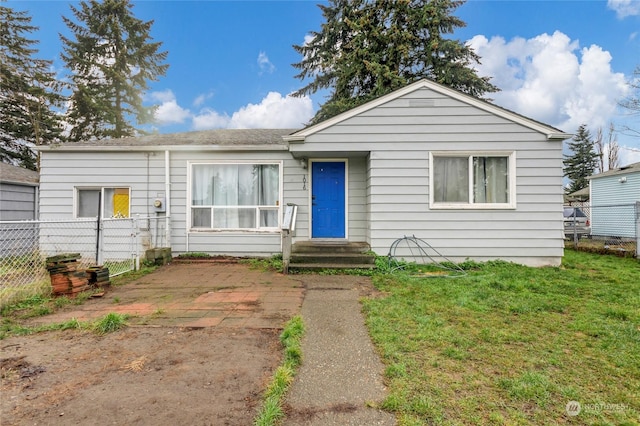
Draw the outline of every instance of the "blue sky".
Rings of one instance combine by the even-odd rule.
[[[299,127],[308,121],[323,101],[323,93],[301,99],[287,96],[303,84],[294,77],[296,70],[290,65],[301,60],[291,45],[303,43],[309,32],[320,28],[322,17],[316,1],[134,1],[134,15],[143,20],[154,20],[152,35],[169,53],[167,75],[151,85],[146,97],[148,103],[159,105],[154,129],[163,133],[221,127]],[[635,67],[640,65],[640,0],[580,0],[568,1],[470,0],[455,12],[467,25],[452,36],[470,43],[482,58],[482,64],[478,68],[481,75],[489,75],[502,92],[490,95],[497,104],[572,133],[583,122],[593,131],[612,122],[618,127],[627,126],[640,130],[640,116],[631,117],[617,106],[617,101],[629,94],[627,84]],[[59,33],[68,33],[59,16],[71,16],[69,5],[77,2],[12,0],[5,4],[19,10],[27,10],[40,30],[34,37],[40,40],[38,58],[54,59],[54,67],[64,76]],[[618,134],[622,164],[640,161],[640,138]]]

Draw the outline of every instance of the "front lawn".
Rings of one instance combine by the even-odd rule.
[[[397,413],[400,425],[542,425],[561,424],[640,425],[640,263],[634,259],[597,255],[566,250],[563,265],[558,268],[531,268],[503,262],[470,265],[467,276],[451,278],[411,274],[406,272],[374,276],[374,284],[386,297],[364,300],[364,309],[371,335],[386,365],[386,380],[390,393],[381,408]]]

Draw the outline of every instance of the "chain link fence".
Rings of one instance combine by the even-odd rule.
[[[49,274],[46,268],[46,259],[53,256],[70,253],[79,254],[79,267],[83,269],[98,265],[109,269],[110,277],[136,269],[146,250],[159,247],[167,247],[166,219],[162,217],[142,218],[83,219],[52,221],[0,221],[0,308],[33,295],[46,294],[51,290]]]
[[[632,204],[602,205],[592,205],[583,203],[579,206],[572,205],[573,209],[570,216],[565,216],[565,237],[570,245],[580,250],[604,253],[613,253],[623,256],[638,257],[638,249],[640,237],[640,202]],[[580,212],[584,213],[584,218],[580,219]]]

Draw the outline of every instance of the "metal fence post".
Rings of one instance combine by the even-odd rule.
[[[636,249],[636,258],[640,260],[640,201],[636,201],[635,206],[635,229]]]
[[[132,218],[131,227],[131,253],[133,257],[134,265],[134,270],[139,270],[139,266],[138,243],[138,226],[139,214]]]

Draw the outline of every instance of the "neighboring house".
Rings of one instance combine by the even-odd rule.
[[[638,162],[589,177],[590,183],[591,221],[591,232],[593,236],[635,238],[636,234],[636,220],[635,203],[640,201],[640,162]]]
[[[21,221],[38,219],[38,194],[39,176],[37,172],[0,162],[0,221]],[[14,223],[1,226],[0,232],[0,257],[9,255],[20,256],[32,250],[38,226],[32,223],[18,224]]]
[[[578,206],[583,204],[588,203],[589,199],[590,191],[589,187],[584,188],[569,194],[566,194],[564,197],[565,204],[574,206]]]
[[[96,216],[101,194],[102,216],[151,215],[170,216],[170,245],[174,254],[189,252],[247,256],[280,254],[283,206],[290,203],[298,205],[294,242],[364,242],[379,255],[386,255],[395,240],[415,234],[453,261],[501,259],[531,265],[559,265],[563,252],[562,140],[571,137],[559,130],[424,79],[316,125],[299,130],[213,130],[41,147],[41,217],[45,219]]]
[[[15,166],[3,163],[0,163],[0,221],[31,220],[36,219],[38,215],[38,195],[39,177],[38,172]]]

